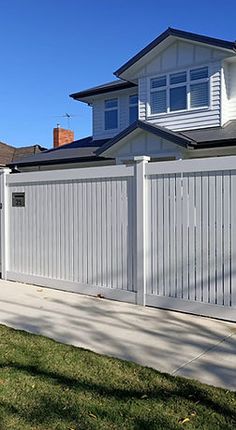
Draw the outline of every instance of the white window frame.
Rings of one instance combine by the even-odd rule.
[[[112,97],[104,99],[104,126],[103,128],[105,132],[109,132],[114,130],[118,130],[119,128],[119,98],[117,97]],[[117,110],[117,127],[115,128],[108,128],[110,129],[105,128],[106,123],[105,122],[105,113],[113,110]],[[113,108],[107,108],[105,107],[106,101],[110,101],[108,100],[117,100],[117,106],[116,108],[112,107]]]
[[[129,104],[129,125],[131,125],[130,118],[130,108],[133,107],[137,107],[137,118],[138,120],[139,112],[139,104],[138,93],[134,93],[136,94],[131,94],[128,96]],[[135,103],[130,103],[130,97],[132,97],[133,96],[137,96],[137,103],[133,104]]]
[[[148,117],[159,117],[165,115],[181,114],[183,113],[196,111],[207,110],[211,110],[211,77],[209,71],[209,64],[200,65],[176,70],[166,73],[161,73],[157,75],[150,76],[148,79],[148,96],[147,109]],[[196,107],[190,107],[190,85],[194,85],[194,83],[202,83],[204,82],[208,82],[208,92],[209,96],[208,105],[204,106]],[[170,89],[178,87],[187,86],[187,108],[180,110],[170,110]],[[151,93],[154,92],[163,90],[166,90],[167,109],[165,112],[157,113],[151,113]],[[196,80],[190,80],[190,71],[208,67],[208,78],[204,78]],[[186,72],[187,77],[186,81],[181,83],[175,84],[170,84],[170,75],[179,73]],[[166,85],[164,86],[153,89],[151,89],[151,80],[153,79],[163,77],[161,76],[166,76]]]

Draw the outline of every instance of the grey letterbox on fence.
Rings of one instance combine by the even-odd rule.
[[[25,205],[25,193],[23,192],[13,192],[12,195],[12,206],[15,207],[24,207]]]

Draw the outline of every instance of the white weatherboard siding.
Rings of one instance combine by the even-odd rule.
[[[129,95],[137,94],[139,89],[135,87],[125,92],[124,91],[120,92],[109,93],[105,96],[95,99],[93,103],[93,135],[94,139],[98,139],[109,138],[113,137],[121,131],[129,126]],[[118,128],[114,130],[105,130],[104,117],[105,119],[104,108],[104,103],[106,99],[118,98]]]
[[[99,291],[99,287],[110,289],[118,289],[126,291],[133,291],[132,266],[132,239],[133,232],[131,219],[132,215],[132,178],[126,177],[114,177],[109,177],[62,181],[58,180],[41,182],[29,182],[9,185],[9,192],[25,192],[25,207],[10,207],[9,212],[10,221],[9,238],[9,245],[10,253],[9,257],[8,278],[15,279],[16,275],[20,280],[52,286],[58,281],[57,288],[64,288],[62,281],[66,281],[65,285],[69,290],[89,292],[93,286],[95,292]],[[34,173],[36,179],[46,173]],[[123,166],[118,166],[111,169],[119,169]]]

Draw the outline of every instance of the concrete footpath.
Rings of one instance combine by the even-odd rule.
[[[231,389],[236,391],[236,324],[195,316],[151,308],[145,308],[134,305],[33,286],[0,280],[0,323],[14,328],[44,335],[59,341],[92,350],[98,353],[105,354],[136,362],[173,375],[180,375],[196,379],[206,383]]]

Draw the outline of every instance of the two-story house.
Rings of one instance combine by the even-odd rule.
[[[91,137],[73,143],[18,162],[18,168],[24,169],[37,166],[56,167],[58,157],[62,166],[63,150],[67,153],[64,165],[77,166],[112,163],[130,162],[135,155],[147,155],[154,161],[173,159],[216,156],[236,154],[236,43],[169,28],[122,66],[114,73],[118,80],[72,94],[71,97],[92,107],[93,123],[93,132]],[[69,157],[71,147],[73,156]]]

